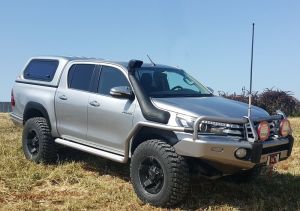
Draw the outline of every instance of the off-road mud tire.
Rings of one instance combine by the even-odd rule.
[[[26,158],[33,161],[37,163],[47,163],[47,164],[55,162],[57,159],[57,152],[56,147],[54,141],[53,137],[52,139],[50,128],[45,118],[41,117],[37,117],[27,120],[26,122],[23,130],[22,141],[23,150]],[[35,151],[33,154],[34,149],[30,145],[30,141],[32,141],[33,137],[31,133],[35,134],[36,138]]]
[[[161,140],[149,140],[140,144],[135,150],[131,160],[130,173],[132,183],[135,191],[137,195],[143,202],[152,204],[156,206],[169,207],[177,204],[181,202],[186,196],[188,192],[190,179],[189,174],[189,169],[187,164],[185,158],[177,154],[172,146],[165,142]],[[143,167],[141,167],[143,162],[149,158],[154,159],[160,166],[163,173],[163,180],[161,188],[158,193],[149,193],[143,185],[140,172]]]

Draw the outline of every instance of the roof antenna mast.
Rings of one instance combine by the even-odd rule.
[[[253,62],[253,56],[254,40],[254,29],[255,25],[253,22],[252,27],[252,40],[251,55],[251,60],[250,75],[250,83],[249,98],[248,116],[249,119],[251,115],[251,111],[252,97],[252,78]]]
[[[156,65],[147,53],[147,56],[150,61],[153,65],[153,66],[157,66]]]

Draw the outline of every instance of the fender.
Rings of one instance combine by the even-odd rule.
[[[24,110],[23,119],[23,126],[25,123],[29,118],[41,116],[42,115],[46,120],[51,129],[52,128],[51,125],[49,118],[48,112],[47,111],[43,105],[39,103],[30,101],[30,102],[27,103]],[[41,115],[39,115],[40,112]],[[37,113],[38,111],[39,113]]]

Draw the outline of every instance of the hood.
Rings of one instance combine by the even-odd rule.
[[[248,104],[228,99],[221,97],[214,96],[212,97],[194,97],[172,98],[152,98],[154,105],[161,109],[170,111],[182,114],[196,117],[199,116],[211,116],[222,117],[237,118],[241,118],[248,115]],[[258,117],[266,117],[270,115],[264,110],[256,106],[252,106],[252,111],[251,116],[255,118]]]

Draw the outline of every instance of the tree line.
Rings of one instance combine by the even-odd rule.
[[[300,104],[299,100],[294,97],[292,92],[288,91],[284,91],[279,89],[267,88],[260,93],[256,91],[257,92],[252,92],[252,104],[256,106],[260,107],[264,109],[271,114],[275,114],[278,109],[284,112],[286,115],[291,116],[300,116]],[[241,94],[231,93],[226,93],[222,91],[219,91],[219,95],[226,98],[247,103],[248,103],[249,97],[249,92],[243,88]]]

